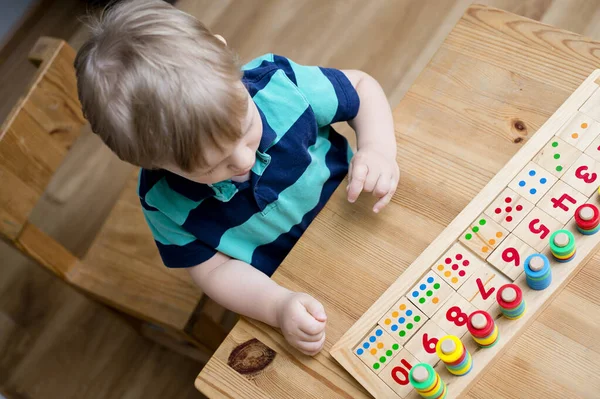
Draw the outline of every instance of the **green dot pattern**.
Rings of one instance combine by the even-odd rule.
[[[420,298],[419,301],[419,303],[423,304],[425,302],[425,298]]]
[[[392,353],[392,350],[387,350],[386,352],[386,356],[388,356],[388,357],[392,355],[393,351]]]
[[[439,283],[435,283],[434,285],[434,289],[436,289],[436,290],[440,288],[440,284]]]
[[[465,239],[468,240],[470,240],[472,237],[473,236],[469,233],[465,235]]]
[[[475,234],[476,233],[479,231],[479,227],[475,226],[472,228],[472,230]]]
[[[433,292],[430,290],[429,289],[426,293],[426,294],[428,297],[432,296]]]
[[[414,321],[418,323],[421,319],[421,317],[417,315],[417,316],[414,317]]]
[[[380,366],[379,363],[374,363],[373,365],[373,369],[377,370],[377,368],[378,370]]]
[[[562,171],[563,167],[561,165],[557,165],[559,166],[556,166],[556,171],[558,171],[558,172]]]
[[[412,323],[408,323],[407,325],[407,329],[409,329],[409,330],[413,328],[413,324]]]
[[[398,350],[399,349],[399,345],[396,343],[395,342],[392,346],[393,351],[394,350]],[[391,354],[391,351],[390,354],[388,356],[392,355]]]
[[[558,154],[554,154],[554,159],[559,159],[560,158],[560,154],[556,153]]]
[[[398,335],[401,337],[404,337],[406,334],[407,333],[403,330],[401,330]]]
[[[552,145],[552,147],[557,147],[558,146],[558,142],[553,142]]]
[[[379,360],[381,364],[382,363],[385,363],[386,359],[386,358],[385,356],[381,356]]]
[[[486,220],[485,219],[481,219],[479,222],[480,225],[483,226],[486,224]]]

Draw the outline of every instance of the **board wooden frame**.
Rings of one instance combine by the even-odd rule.
[[[367,367],[353,352],[360,340],[375,327],[384,313],[388,311],[401,296],[405,295],[459,237],[470,225],[508,185],[511,181],[536,155],[560,129],[574,113],[578,111],[600,86],[600,68],[591,73],[588,77],[513,157],[470,202],[463,210],[357,321],[340,339],[332,348],[330,353],[352,376],[376,398],[400,398],[390,387]],[[550,258],[553,271],[553,281],[550,287],[542,291],[535,291],[525,288],[524,273],[515,281],[523,290],[523,294],[527,304],[527,313],[519,320],[509,320],[501,316],[496,321],[502,337],[494,347],[487,349],[479,349],[467,334],[462,339],[473,356],[474,368],[468,375],[461,377],[452,376],[440,362],[435,368],[448,386],[448,398],[454,398],[465,394],[482,375],[486,368],[493,363],[548,305],[554,297],[589,259],[594,253],[600,243],[600,234],[585,236],[578,234],[576,238],[578,256],[570,262],[561,264],[553,261],[547,248],[543,252]],[[563,228],[574,229],[573,219]],[[416,398],[420,396],[414,390],[407,397]],[[590,199],[598,194],[594,193]]]

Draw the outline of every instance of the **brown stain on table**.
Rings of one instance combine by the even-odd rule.
[[[263,370],[273,361],[276,355],[275,351],[264,344],[257,339],[252,339],[239,345],[233,349],[228,359],[228,365],[239,373],[246,376],[254,375]]]

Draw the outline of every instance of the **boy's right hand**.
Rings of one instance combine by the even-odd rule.
[[[278,305],[277,312],[277,320],[280,328],[287,341],[303,353],[311,356],[317,354],[323,347],[325,340],[326,315],[322,304],[308,294],[302,293],[291,292],[282,299]]]

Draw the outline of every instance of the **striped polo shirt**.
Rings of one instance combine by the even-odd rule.
[[[346,139],[329,126],[334,122],[352,120],[357,114],[359,107],[358,95],[347,77],[339,70],[297,64],[286,58],[268,53],[243,66],[243,82],[258,109],[263,125],[262,135],[249,181],[240,183],[229,180],[209,185],[193,182],[164,170],[141,170],[138,191],[146,220],[151,230],[165,265],[174,268],[195,266],[206,261],[218,252],[248,263],[269,276],[274,272],[347,174],[349,160],[352,154]]]

